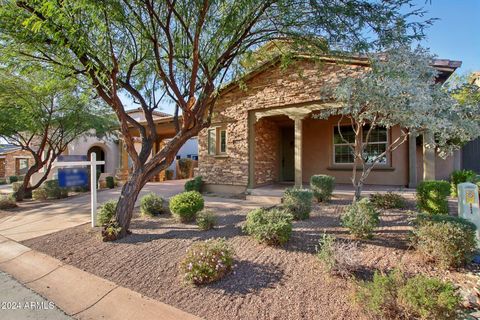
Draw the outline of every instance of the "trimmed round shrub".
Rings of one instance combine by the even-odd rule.
[[[184,190],[188,192],[189,191],[194,191],[201,192],[201,189],[203,184],[202,177],[200,176],[198,176],[193,179],[186,182],[184,186]]]
[[[13,198],[1,195],[0,196],[0,210],[9,209],[17,207],[16,201]]]
[[[140,203],[140,210],[142,215],[144,216],[148,216],[152,217],[156,215],[161,214],[163,211],[163,205],[164,201],[162,197],[159,196],[154,193],[149,193],[141,198]]]
[[[287,188],[283,196],[282,203],[284,208],[293,215],[294,219],[301,220],[309,218],[310,213],[312,209],[312,204],[313,194],[311,190],[305,189],[291,188]]]
[[[225,239],[212,239],[195,243],[190,247],[180,265],[180,270],[183,275],[185,281],[197,285],[209,283],[219,280],[232,270],[234,261],[234,251]]]
[[[379,222],[379,213],[369,199],[364,198],[346,207],[344,212],[341,217],[341,222],[344,227],[348,228],[351,234],[358,238],[371,238],[373,234],[374,229],[378,226]]]
[[[417,206],[420,211],[432,214],[448,214],[448,202],[447,198],[450,193],[450,184],[446,181],[439,181],[431,180],[429,181],[423,181],[419,183],[416,190],[417,192]]]
[[[9,176],[8,178],[8,182],[11,184],[12,183],[18,182],[19,180],[18,176]]]
[[[456,197],[458,196],[457,191],[458,193],[458,184],[468,182],[476,183],[476,178],[477,176],[475,172],[471,170],[456,170],[452,172],[450,179],[450,193],[452,197]]]
[[[457,310],[460,304],[461,299],[453,284],[448,282],[444,282],[436,278],[430,278],[423,275],[418,275],[407,280],[404,286],[398,288],[398,303],[405,314],[416,319],[457,319]]]
[[[200,230],[204,230],[204,231],[208,230],[213,229],[216,224],[217,219],[215,215],[212,211],[208,210],[202,210],[197,216],[196,220],[198,226]]]
[[[107,224],[111,222],[115,216],[115,212],[117,204],[117,200],[111,200],[104,202],[99,208],[97,214],[97,220],[98,224],[103,225]]]
[[[204,200],[202,196],[199,192],[195,191],[181,193],[171,198],[170,201],[169,207],[174,216],[182,222],[187,222],[195,220],[197,212],[198,212],[204,208]]]
[[[249,212],[246,219],[246,222],[243,227],[244,232],[250,235],[258,241],[270,245],[281,245],[287,242],[290,238],[292,231],[292,224],[293,216],[289,212],[275,208],[268,210],[264,208],[260,208]]]
[[[116,188],[115,187],[115,182],[114,177],[110,176],[108,176],[105,178],[106,182],[106,187],[110,189]]]
[[[54,179],[55,180],[48,180],[44,182],[42,186],[45,190],[49,199],[59,199],[68,197],[68,190],[64,188],[60,188],[58,180]]]
[[[406,207],[406,199],[402,196],[398,194],[392,192],[388,192],[384,194],[377,193],[370,196],[370,200],[375,207],[379,209],[402,209]]]
[[[44,200],[48,199],[48,195],[46,191],[43,187],[40,187],[32,191],[32,196],[33,200]]]
[[[313,175],[310,180],[310,187],[313,192],[314,197],[320,202],[330,201],[335,185],[335,178],[331,176],[327,175]]]
[[[441,267],[444,268],[459,267],[470,261],[476,249],[476,228],[474,224],[462,218],[449,216],[441,216],[429,217],[426,215],[421,215],[417,218],[412,238],[413,243],[417,250],[429,261],[433,261]]]

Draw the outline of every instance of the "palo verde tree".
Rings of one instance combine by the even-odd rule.
[[[363,185],[373,168],[381,163],[386,164],[387,155],[399,147],[409,138],[428,131],[436,137],[427,147],[435,148],[441,155],[446,156],[454,149],[460,147],[462,143],[479,136],[480,122],[474,118],[471,108],[457,102],[443,86],[436,82],[437,71],[431,65],[433,58],[427,51],[419,47],[412,51],[409,46],[401,45],[378,55],[370,55],[370,68],[359,75],[343,79],[337,87],[331,88],[330,95],[338,102],[339,107],[323,111],[315,117],[326,118],[330,116],[339,116],[337,130],[339,139],[348,149],[353,161],[352,183],[355,189],[354,201],[360,198]],[[399,128],[399,134],[386,144],[378,144],[377,141],[387,141],[387,130],[396,126]]]
[[[341,1],[319,0],[312,1],[272,0],[111,0],[100,1],[89,0],[0,0],[0,40],[8,49],[8,60],[25,62],[40,60],[62,70],[66,75],[87,80],[97,93],[114,111],[120,123],[120,131],[133,164],[132,174],[124,186],[116,210],[116,230],[120,230],[118,237],[126,235],[129,228],[134,204],[141,188],[154,176],[169,166],[181,146],[189,139],[210,125],[211,114],[221,86],[233,78],[243,54],[273,39],[295,35],[302,27],[309,29],[310,37],[323,37],[327,42],[331,39],[360,39],[369,25],[375,25],[374,31],[385,30],[406,18],[399,13],[401,5],[409,4],[410,0],[395,0],[371,7],[368,0]],[[151,157],[154,141],[158,139],[153,119],[153,113],[166,99],[178,107],[175,116],[176,135]],[[142,108],[147,124],[143,126],[124,111],[127,104],[120,93],[125,93]],[[131,129],[138,131],[142,142],[141,149],[137,152],[134,145]],[[362,25],[361,29],[353,30],[344,26],[352,22]],[[315,26],[305,25],[307,16],[315,17]]]
[[[57,75],[44,70],[33,70],[20,74],[1,68],[0,73],[0,137],[9,143],[29,152],[35,162],[27,170],[22,185],[15,195],[18,201],[23,200],[25,194],[37,188],[46,180],[57,157],[67,149],[68,144],[80,136],[95,133],[102,136],[115,125],[114,116],[108,117],[109,109],[92,99],[93,95],[91,89],[83,90],[72,80],[59,79]],[[30,178],[36,173],[40,173],[34,184],[30,184]]]

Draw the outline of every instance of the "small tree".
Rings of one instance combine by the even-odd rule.
[[[91,92],[81,90],[73,80],[58,79],[55,74],[37,69],[22,73],[15,73],[3,68],[0,72],[0,137],[12,144],[20,147],[31,154],[34,162],[27,170],[22,185],[16,193],[17,202],[23,200],[25,194],[37,188],[46,180],[57,157],[65,151],[70,143],[80,135],[89,133],[93,129],[100,135],[113,126],[113,117],[105,116],[107,110],[93,101]],[[43,169],[42,174],[35,184],[30,185],[30,177]]]
[[[387,154],[395,150],[410,137],[414,139],[417,134],[429,131],[435,135],[435,140],[428,147],[437,148],[443,156],[449,154],[454,148],[458,148],[462,142],[471,140],[479,134],[479,122],[474,120],[470,109],[456,102],[444,88],[436,82],[437,71],[430,65],[433,58],[425,49],[417,48],[412,51],[406,46],[399,46],[388,51],[384,54],[371,56],[371,64],[369,69],[359,75],[343,79],[337,87],[331,89],[331,93],[339,104],[339,108],[334,108],[321,112],[315,118],[326,118],[333,115],[340,116],[337,128],[341,140],[348,145],[354,160],[352,181],[355,191],[354,201],[360,199],[363,185],[373,168],[380,163],[385,161]],[[400,126],[400,135],[388,143],[385,149],[369,150],[374,136],[379,128],[389,128]],[[353,132],[353,137],[347,139],[342,132],[342,124],[347,124]],[[361,172],[356,173],[360,166]]]

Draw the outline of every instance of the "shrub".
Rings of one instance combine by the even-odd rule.
[[[18,191],[23,184],[24,183],[19,181],[17,182],[13,182],[11,186],[12,187],[12,191],[14,192],[18,192]]]
[[[412,239],[414,245],[419,252],[430,261],[434,261],[442,268],[456,267],[461,266],[470,261],[476,248],[476,239],[475,235],[476,229],[475,225],[464,219],[458,217],[440,216],[433,218],[429,218],[425,215],[421,215],[417,218]]]
[[[406,199],[402,196],[398,194],[392,192],[388,192],[384,194],[377,193],[370,196],[370,200],[375,207],[379,209],[402,209],[406,207]]]
[[[112,221],[115,216],[115,210],[117,205],[117,201],[115,200],[110,200],[105,202],[99,207],[97,215],[97,220],[98,224],[103,225],[107,224]]]
[[[177,177],[178,179],[182,179],[189,178],[193,165],[193,160],[189,158],[183,158],[178,160],[178,168]]]
[[[65,198],[68,196],[68,190],[64,188],[60,188],[58,180],[54,179],[55,180],[48,180],[43,183],[43,187],[45,190],[47,194],[48,198],[54,199],[58,199]]]
[[[110,189],[116,188],[115,187],[115,182],[114,177],[110,176],[108,176],[104,179],[106,179],[106,187]]]
[[[193,191],[181,193],[171,198],[169,206],[171,212],[182,222],[186,222],[193,221],[196,217],[197,212],[204,208],[204,200],[202,196],[199,192]]]
[[[283,196],[283,207],[289,212],[293,215],[294,219],[301,220],[309,218],[309,215],[312,209],[312,202],[313,194],[311,190],[305,189],[291,188],[287,188]]]
[[[200,230],[208,230],[213,229],[216,224],[216,217],[214,213],[208,210],[202,210],[198,215],[196,219],[197,223],[197,224]]]
[[[8,178],[8,182],[11,184],[15,182],[18,182],[19,180],[20,179],[16,176],[9,176]]]
[[[395,319],[436,319],[441,320],[454,319],[460,302],[460,298],[452,284],[435,278],[429,278],[422,275],[417,275],[411,278],[406,278],[404,274],[397,270],[387,274],[382,274],[375,272],[372,282],[361,282],[359,288],[356,293],[356,300],[361,305],[370,313],[380,318]]]
[[[168,170],[165,170],[165,179],[168,180],[173,180],[174,172],[174,171],[170,169],[166,169]]]
[[[407,280],[404,286],[398,289],[398,302],[401,308],[407,316],[419,319],[455,319],[457,315],[457,309],[461,301],[460,297],[457,293],[455,288],[452,283],[444,282],[435,278],[430,278],[422,275],[418,275]]]
[[[474,171],[470,170],[456,170],[452,172],[450,180],[450,193],[452,197],[456,197],[458,196],[457,191],[458,184],[466,182],[476,182],[476,174]]]
[[[0,185],[4,185],[8,183],[7,182],[5,179],[0,179]]]
[[[427,213],[434,214],[448,214],[448,203],[447,198],[450,193],[450,184],[446,181],[436,181],[432,180],[430,181],[426,181],[420,182],[417,188],[417,206],[419,210]]]
[[[155,215],[160,214],[163,212],[163,205],[164,201],[162,197],[159,196],[154,193],[149,193],[141,198],[140,202],[140,206],[141,214],[144,216],[149,216],[151,217]]]
[[[233,260],[234,253],[233,249],[228,244],[225,239],[212,239],[194,243],[187,252],[186,255],[180,264],[180,269],[184,277],[185,281],[197,285],[209,283],[219,280],[232,270],[234,259]]]
[[[331,176],[327,175],[313,175],[310,180],[310,186],[316,199],[320,202],[329,201],[333,192],[335,185],[335,178]]]
[[[40,187],[32,191],[32,196],[33,200],[46,200],[48,197],[48,195],[46,191],[43,187]]]
[[[245,225],[243,227],[243,231],[255,238],[257,241],[271,245],[281,245],[287,242],[291,236],[293,216],[289,212],[275,208],[268,210],[264,208],[260,208],[249,212],[247,216]]]
[[[378,226],[379,222],[379,212],[375,208],[373,204],[366,197],[346,207],[344,212],[341,217],[341,221],[343,226],[349,229],[349,230],[355,237],[360,238],[371,238],[374,229]]]
[[[356,242],[352,242],[336,241],[334,236],[324,233],[317,247],[317,258],[321,261],[328,272],[342,277],[346,277],[352,274],[353,271],[357,268],[360,261],[358,254],[358,246]]]
[[[123,228],[119,226],[119,225],[117,221],[111,221],[111,220],[102,225],[102,229],[101,236],[102,234],[102,239],[104,242],[109,241],[113,241],[117,239],[119,234]]]
[[[17,207],[16,201],[10,197],[0,195],[0,210],[9,209]]]
[[[194,191],[201,192],[201,188],[203,184],[202,177],[200,176],[198,176],[193,179],[186,182],[184,186],[184,190],[188,192],[189,191]]]

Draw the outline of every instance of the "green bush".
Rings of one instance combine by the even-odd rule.
[[[152,217],[163,212],[163,204],[164,202],[163,198],[159,196],[154,193],[149,193],[141,198],[140,202],[140,206],[141,214],[144,216],[148,216]]]
[[[20,179],[16,176],[9,176],[8,179],[8,183],[12,184],[12,183],[20,181],[18,180]]]
[[[19,181],[17,182],[13,182],[11,186],[12,187],[12,191],[14,192],[18,192],[18,191],[23,184],[24,183]]]
[[[400,307],[409,317],[413,317],[417,319],[430,319],[434,320],[441,319],[457,319],[457,310],[461,300],[453,284],[442,281],[436,278],[430,278],[422,275],[418,275],[407,280],[404,286],[398,289],[398,300]]]
[[[475,172],[471,170],[456,170],[452,172],[450,179],[450,193],[452,197],[457,197],[457,191],[458,184],[466,182],[470,182],[475,183],[477,179],[476,178],[477,176]]]
[[[346,207],[344,212],[341,217],[341,222],[344,227],[348,228],[353,235],[358,238],[372,238],[373,230],[379,225],[379,213],[369,199],[364,198]]]
[[[475,238],[476,229],[475,225],[464,219],[458,217],[444,216],[429,217],[426,215],[420,215],[415,222],[415,226],[412,235],[412,241],[417,250],[427,259],[436,263],[442,268],[459,267],[470,261],[476,248],[476,236]]]
[[[44,200],[48,199],[48,195],[46,191],[43,187],[40,187],[32,191],[32,196],[33,200]]]
[[[182,158],[178,160],[178,167],[177,178],[180,179],[184,179],[189,178],[193,165],[193,160],[189,158]]]
[[[173,180],[174,175],[174,171],[170,169],[166,169],[168,170],[165,170],[165,179],[168,180]]]
[[[4,185],[8,183],[7,182],[6,179],[0,179],[0,185]]]
[[[208,230],[213,229],[216,224],[216,220],[217,220],[215,215],[212,211],[208,210],[203,210],[198,214],[196,219],[197,223],[198,226],[200,230]]]
[[[250,235],[258,241],[270,245],[281,245],[287,242],[290,238],[292,231],[292,223],[293,217],[289,212],[275,208],[268,210],[264,208],[260,208],[249,212],[246,219],[246,222],[243,227],[243,231]]]
[[[114,177],[110,176],[107,176],[106,179],[106,184],[107,188],[111,189],[115,188],[115,182]]]
[[[312,209],[312,204],[313,194],[311,190],[305,189],[292,188],[288,188],[284,193],[283,197],[282,202],[284,208],[293,215],[294,219],[301,220],[309,218],[310,213]]]
[[[174,216],[182,222],[187,222],[195,220],[197,212],[198,212],[204,208],[204,200],[202,196],[199,192],[195,191],[190,191],[181,193],[171,198],[170,201],[169,207]]]
[[[316,248],[317,252],[317,257],[329,273],[343,277],[348,277],[358,268],[360,261],[358,253],[358,247],[357,242],[336,241],[335,236],[324,233],[322,237],[319,239],[319,243]]]
[[[115,210],[117,205],[117,201],[115,200],[110,200],[105,202],[99,207],[97,215],[97,221],[99,225],[105,225],[111,222],[115,216]]]
[[[398,194],[392,192],[388,192],[384,194],[377,193],[370,196],[370,200],[375,207],[379,209],[402,209],[406,207],[406,199],[402,196]]]
[[[231,246],[227,243],[225,239],[211,239],[204,241],[194,243],[187,252],[186,255],[180,264],[180,270],[183,275],[185,281],[197,285],[209,283],[219,280],[232,270],[234,261],[234,252]]]
[[[122,228],[117,221],[109,220],[111,221],[105,222],[102,226],[102,232],[101,230],[102,239],[104,242],[109,241],[114,241],[118,239],[118,236],[122,230]]]
[[[335,185],[335,178],[331,176],[327,175],[313,175],[310,180],[310,186],[316,199],[320,202],[329,201],[333,192]]]
[[[446,181],[439,181],[431,180],[429,181],[423,181],[419,183],[416,190],[417,192],[417,206],[420,211],[432,214],[448,214],[448,202],[447,198],[450,193],[450,184]]]
[[[186,182],[184,186],[184,190],[188,192],[189,191],[194,191],[201,192],[201,189],[203,184],[202,177],[200,176],[198,176]]]
[[[58,180],[54,179],[55,180],[48,180],[43,183],[43,187],[45,190],[49,199],[59,199],[68,197],[68,190],[64,188],[60,188]]]
[[[9,209],[17,207],[16,201],[10,197],[0,195],[0,210]]]
[[[422,275],[417,275],[411,278],[407,278],[404,274],[397,270],[387,274],[382,274],[375,272],[372,282],[360,282],[355,297],[358,304],[365,308],[367,312],[377,317],[385,319],[421,319],[442,320],[455,319],[457,309],[459,308],[460,298],[452,284],[435,278],[429,278]]]

